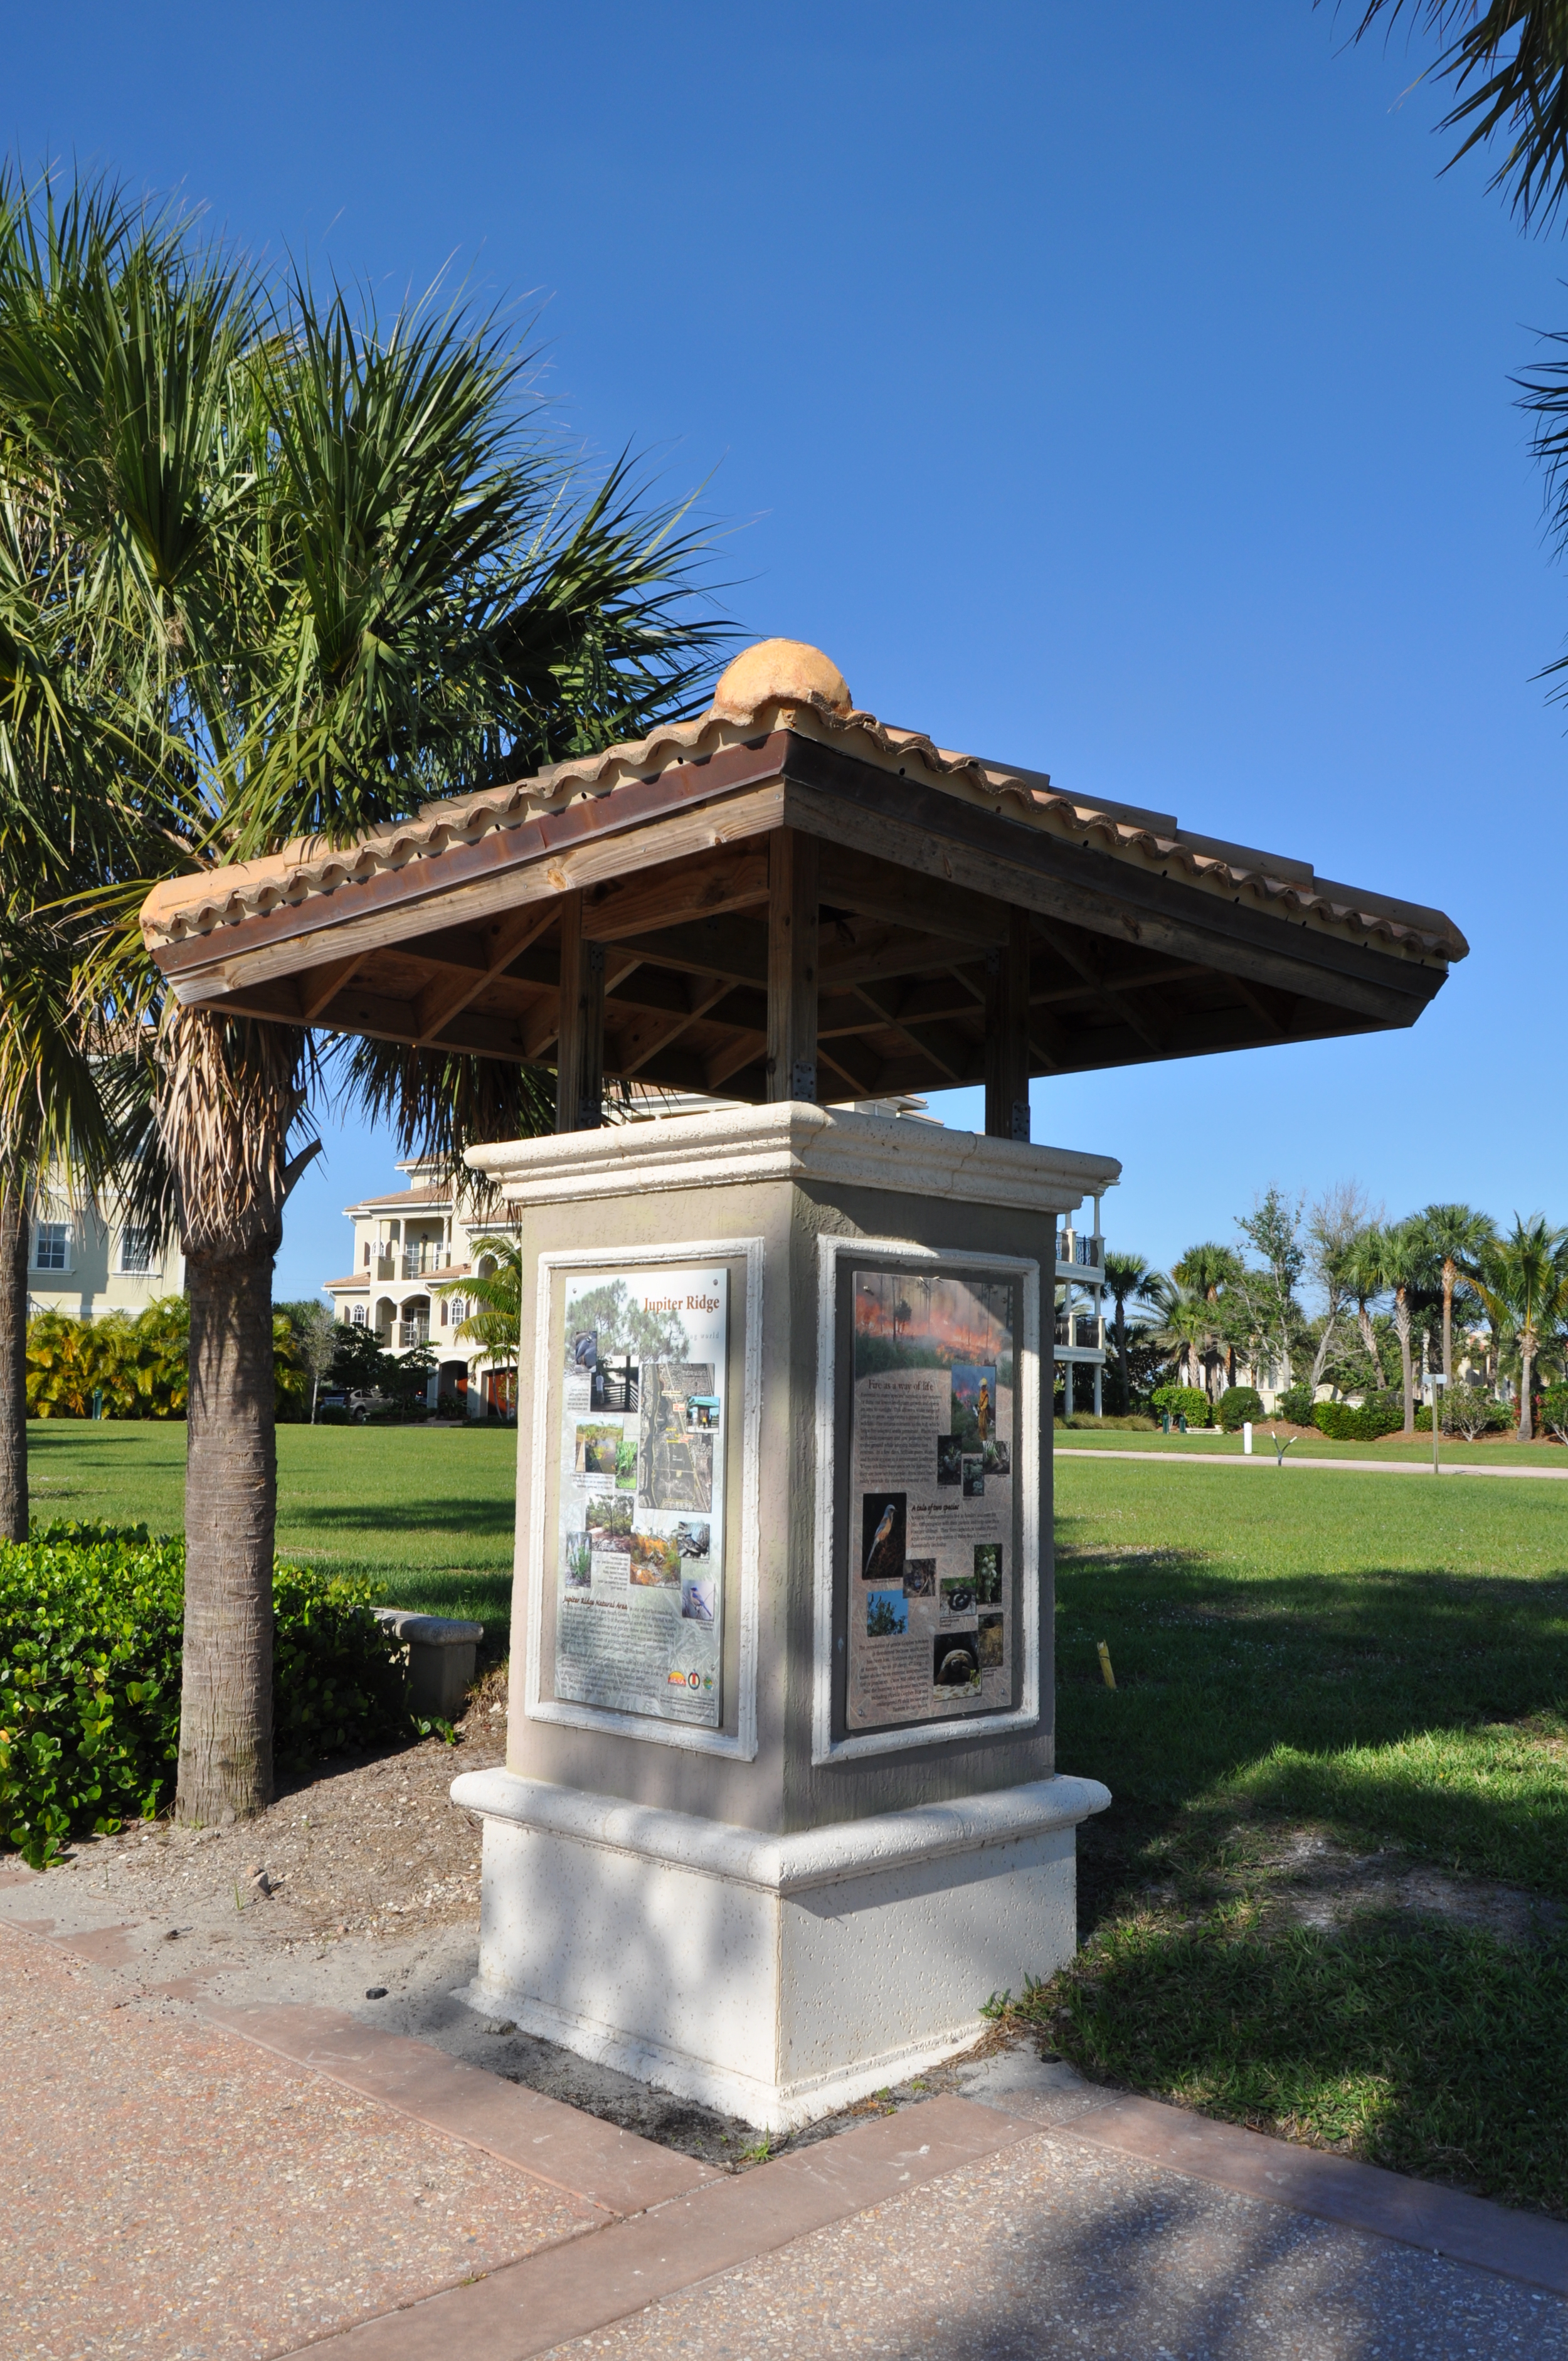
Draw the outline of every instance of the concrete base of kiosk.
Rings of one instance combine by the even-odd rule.
[[[980,2003],[1064,1964],[1076,1949],[1074,1827],[1111,1800],[1098,1782],[1067,1777],[779,1838],[488,1771],[460,1776],[453,1798],[485,1816],[482,1938],[472,2001],[580,2054],[774,2132],[787,2131],[933,2065],[975,2040]]]
[[[952,2055],[976,2039],[986,1998],[1064,1965],[1076,1944],[1074,1827],[1110,1800],[1099,1784],[1055,1773],[1049,1414],[1057,1221],[1119,1170],[1113,1161],[892,1118],[783,1103],[574,1133],[473,1153],[518,1211],[523,1259],[517,1558],[507,1769],[459,1776],[454,1799],[484,1816],[483,1932],[475,2001],[539,2035],[771,2130],[794,2127]],[[557,1671],[578,1631],[565,1541],[578,1519],[563,1455],[569,1302],[598,1272],[724,1268],[729,1334],[713,1505],[723,1510],[722,1650],[709,1724],[565,1693]],[[869,1617],[860,1499],[850,1497],[857,1271],[893,1273],[900,1336],[947,1271],[1005,1292],[1007,1362],[989,1373],[1013,1455],[999,1461],[1006,1518],[1003,1667],[954,1700],[926,1674],[925,1705],[880,1725],[850,1699],[858,1641],[845,1616]],[[928,1562],[902,1612],[938,1630]]]

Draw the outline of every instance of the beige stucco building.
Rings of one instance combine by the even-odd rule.
[[[112,1312],[138,1313],[156,1299],[182,1291],[185,1282],[184,1259],[176,1235],[160,1241],[128,1219],[118,1199],[109,1192],[77,1203],[57,1187],[40,1192],[32,1226],[27,1272],[28,1317],[53,1311],[73,1318],[97,1318]]]
[[[473,1417],[510,1411],[515,1403],[515,1372],[510,1361],[501,1366],[480,1345],[457,1334],[471,1309],[467,1298],[437,1291],[493,1265],[493,1258],[474,1254],[474,1240],[488,1235],[510,1235],[513,1225],[507,1218],[487,1220],[456,1198],[435,1165],[411,1159],[397,1167],[409,1177],[401,1190],[366,1198],[343,1209],[355,1228],[351,1270],[323,1284],[339,1323],[372,1329],[384,1349],[399,1354],[428,1345],[439,1357],[429,1391],[432,1404],[447,1395]]]

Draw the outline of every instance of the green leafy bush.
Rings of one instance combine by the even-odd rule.
[[[1279,1398],[1277,1408],[1279,1417],[1286,1422],[1299,1426],[1312,1425],[1315,1404],[1314,1389],[1309,1385],[1301,1382],[1288,1389]]]
[[[1561,1442],[1568,1442],[1568,1383],[1555,1383],[1545,1388],[1540,1397],[1538,1404],[1540,1432],[1543,1439],[1552,1438]],[[1495,1404],[1495,1408],[1508,1425],[1517,1425],[1517,1413],[1510,1405]]]
[[[1174,1426],[1179,1417],[1185,1416],[1190,1427],[1206,1428],[1211,1422],[1211,1406],[1206,1393],[1199,1388],[1168,1384],[1156,1389],[1150,1396],[1151,1404],[1157,1415],[1162,1411],[1168,1412]]]
[[[1311,1422],[1330,1439],[1372,1441],[1402,1429],[1404,1422],[1403,1400],[1398,1394],[1388,1392],[1369,1395],[1360,1407],[1343,1402],[1319,1402],[1314,1405]]]
[[[1222,1428],[1230,1433],[1238,1432],[1245,1422],[1261,1421],[1266,1416],[1261,1394],[1253,1387],[1232,1386],[1224,1389],[1219,1401],[1219,1418]]]
[[[153,1817],[172,1796],[178,1754],[184,1550],[181,1540],[150,1538],[146,1529],[56,1523],[43,1528],[27,1543],[0,1543],[0,1834],[34,1867],[43,1867],[74,1834],[114,1830],[129,1818]],[[276,1757],[282,1767],[302,1767],[327,1754],[413,1737],[406,1668],[395,1640],[371,1611],[369,1584],[280,1564],[274,1574],[274,1719]]]

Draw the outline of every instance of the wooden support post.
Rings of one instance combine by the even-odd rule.
[[[1008,942],[986,954],[985,1067],[985,1130],[987,1136],[1027,1142],[1030,1135],[1029,1100],[1029,917],[1025,910],[1011,907]]]
[[[585,939],[583,929],[583,895],[575,890],[562,897],[559,1027],[557,1045],[557,1133],[600,1126],[602,1119],[604,1038],[605,954],[602,944]]]
[[[769,1102],[817,1099],[818,843],[814,836],[784,827],[769,837],[768,1036],[766,1068]]]

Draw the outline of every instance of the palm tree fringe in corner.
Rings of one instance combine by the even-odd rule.
[[[652,511],[623,461],[588,492],[521,388],[526,358],[488,320],[425,304],[385,323],[298,282],[280,289],[196,241],[188,222],[128,215],[111,192],[29,190],[12,174],[0,186],[0,403],[7,493],[60,523],[93,587],[107,659],[99,698],[121,756],[82,765],[128,815],[127,843],[96,873],[91,1001],[134,1032],[146,1082],[136,1142],[136,1219],[178,1221],[191,1271],[192,1360],[187,1495],[186,1640],[177,1814],[203,1822],[258,1810],[271,1795],[269,1632],[275,1502],[270,1283],[287,1191],[313,1148],[307,1108],[315,1065],[308,1031],[179,1008],[145,954],[135,915],[154,883],[207,863],[274,852],[302,833],[343,841],[374,824],[647,728],[695,704],[721,628],[685,606],[702,544],[681,511]],[[397,1051],[343,1060],[343,1078],[415,1126],[444,1093],[436,1131],[456,1158],[475,1116],[536,1130],[546,1101],[537,1077],[478,1077],[474,1061]],[[90,224],[60,265],[60,225]]]

